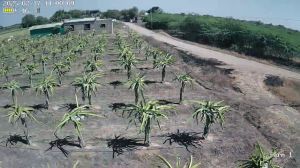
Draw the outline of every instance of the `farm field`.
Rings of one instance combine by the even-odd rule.
[[[17,92],[15,102],[12,101],[10,90],[4,87],[0,90],[0,135],[1,139],[0,156],[0,166],[13,168],[24,167],[71,167],[77,162],[79,167],[116,167],[137,167],[159,167],[163,165],[156,155],[161,155],[174,164],[178,155],[183,162],[187,162],[192,154],[195,163],[201,162],[201,167],[237,167],[239,160],[247,159],[258,142],[270,151],[274,147],[287,156],[275,158],[275,162],[281,166],[293,168],[299,165],[299,128],[296,123],[299,118],[299,111],[289,106],[289,101],[286,102],[267,90],[268,85],[264,86],[265,90],[246,90],[240,86],[248,86],[235,82],[243,76],[237,76],[235,70],[222,67],[223,63],[212,59],[202,59],[149,37],[140,37],[144,47],[135,46],[134,38],[136,34],[120,26],[117,35],[103,34],[87,34],[80,36],[74,34],[69,37],[63,36],[47,37],[30,41],[14,39],[15,44],[3,44],[8,48],[1,48],[2,68],[8,66],[8,73],[3,73],[0,82],[3,87],[9,81],[16,80],[23,90]],[[135,95],[133,90],[129,89],[128,73],[124,66],[118,49],[123,42],[132,46],[126,53],[132,52],[136,59],[131,74],[132,79],[138,74],[143,75],[145,81],[144,92],[145,102],[152,100],[158,101],[158,105],[165,105],[172,107],[161,112],[168,117],[159,119],[160,129],[156,123],[152,122],[151,139],[150,147],[144,144],[144,133],[139,133],[141,124],[129,124],[130,119],[126,110],[135,106]],[[56,129],[65,114],[83,104],[89,105],[89,97],[88,93],[85,101],[82,100],[82,88],[76,79],[90,73],[102,75],[97,78],[98,85],[95,94],[91,94],[91,106],[87,109],[103,117],[91,116],[75,116],[77,121],[81,121],[83,125],[82,134],[84,141],[84,147],[80,148],[76,132],[71,122],[54,134]],[[225,118],[223,129],[217,122],[211,126],[208,136],[202,139],[204,124],[200,121],[198,125],[192,115],[196,105],[193,100],[223,101],[222,104],[230,106],[229,111],[225,112]],[[6,145],[9,135],[24,135],[21,123],[12,125],[6,116],[12,109],[13,103],[35,109],[33,115],[38,122],[26,120],[30,145],[19,142]],[[170,54],[174,61],[166,67],[166,77],[162,83],[162,68],[154,68],[153,63],[157,60],[147,55],[147,47],[155,48]],[[41,80],[49,76],[54,77],[53,94],[49,95],[49,107],[45,107],[45,92],[37,94],[35,86],[39,85]],[[63,146],[68,154],[64,153],[55,146],[49,151],[49,143],[57,138],[62,139],[68,137],[75,143]],[[183,94],[183,102],[179,101],[181,84],[175,77],[182,74],[186,74],[193,79],[190,85],[186,85]],[[53,67],[62,63],[62,73]],[[97,51],[96,45],[104,45],[103,50]],[[62,80],[59,85],[59,74]],[[32,75],[32,86],[29,82]],[[288,156],[292,150],[292,158]],[[144,102],[140,96],[139,102]],[[115,145],[114,152],[111,145]]]
[[[10,37],[11,36],[20,36],[29,35],[29,31],[26,29],[21,29],[17,28],[15,29],[9,30],[5,30],[0,32],[0,40],[2,40]]]

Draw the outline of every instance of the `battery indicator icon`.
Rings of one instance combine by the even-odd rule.
[[[4,9],[3,7],[3,13],[14,13],[15,12],[14,8],[9,7],[5,7]]]

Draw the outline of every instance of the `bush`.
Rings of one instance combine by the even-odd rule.
[[[276,58],[285,60],[289,60],[295,55],[300,53],[300,45],[297,50],[296,47],[286,40],[283,35],[287,36],[287,34],[283,34],[282,29],[285,32],[292,32],[285,29],[287,28],[263,24],[260,22],[252,22],[236,20],[231,18],[224,18],[208,16],[175,14],[159,13],[154,13],[153,16],[149,15],[144,18],[147,28],[160,29],[165,30],[175,36],[192,41],[232,50],[249,55],[265,58]],[[295,33],[300,37],[300,33],[296,31]],[[275,33],[281,32],[280,36]]]

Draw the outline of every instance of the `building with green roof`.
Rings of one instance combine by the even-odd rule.
[[[29,28],[30,34],[32,36],[40,36],[51,35],[60,33],[64,33],[64,28],[62,27],[63,23],[50,23],[52,24],[48,24],[33,26]]]

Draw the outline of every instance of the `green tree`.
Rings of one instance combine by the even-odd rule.
[[[14,105],[10,110],[9,114],[7,115],[9,123],[13,124],[14,125],[19,121],[20,121],[22,126],[23,126],[23,131],[25,136],[28,143],[29,145],[28,132],[29,132],[27,124],[27,119],[37,122],[38,122],[36,118],[33,115],[34,109],[31,108],[18,105]]]
[[[37,93],[42,94],[45,96],[45,101],[46,99],[45,103],[48,110],[49,106],[49,98],[52,93],[53,95],[54,88],[57,84],[54,78],[50,75],[51,76],[44,77],[44,79],[38,83],[38,84],[35,88]]]
[[[174,57],[171,55],[167,53],[165,54],[155,63],[155,67],[157,68],[161,67],[162,69],[162,80],[161,82],[163,83],[165,78],[166,72],[166,67],[172,65],[175,61]]]
[[[163,13],[163,11],[160,7],[156,6],[153,7],[146,12],[148,13]]]
[[[25,15],[22,19],[22,22],[21,23],[23,28],[30,27],[36,25],[36,20],[35,16],[31,14],[29,14]]]
[[[157,156],[164,164],[164,165],[168,167],[169,168],[180,168],[181,166],[180,158],[178,156],[176,162],[176,167],[173,167],[171,163],[165,158],[159,155]],[[197,168],[201,165],[199,164],[201,163],[193,164],[193,158],[191,154],[190,159],[190,161],[189,162],[184,164],[183,167],[184,168]]]
[[[247,160],[240,160],[240,164],[238,166],[241,168],[279,168],[279,166],[274,163],[273,164],[273,160],[277,155],[277,151],[273,149],[274,150],[270,153],[263,148],[258,142],[255,146],[255,150],[253,152]]]
[[[140,132],[143,132],[145,136],[144,137],[144,143],[149,146],[151,142],[150,139],[151,135],[152,125],[155,121],[158,125],[160,129],[159,120],[159,118],[164,118],[168,119],[166,115],[162,113],[163,110],[170,109],[170,107],[168,106],[159,105],[157,101],[149,101],[147,102],[138,104],[124,110],[124,112],[128,112],[128,118],[131,118],[129,122],[130,123],[134,123],[138,122],[141,124],[140,127]]]
[[[56,133],[60,130],[64,128],[67,124],[71,123],[74,127],[75,128],[78,139],[81,145],[82,146],[84,147],[85,145],[82,134],[82,128],[83,124],[81,121],[83,117],[87,117],[89,116],[94,117],[98,117],[105,118],[101,116],[93,113],[87,110],[88,108],[88,106],[87,105],[79,106],[77,99],[77,97],[75,94],[76,100],[76,108],[75,108],[69,112],[64,115],[59,124],[58,124],[54,133],[55,136],[57,136]]]
[[[102,17],[109,18],[120,20],[121,18],[121,14],[119,10],[108,10],[102,14],[104,16]]]
[[[197,16],[188,16],[183,20],[184,24],[180,24],[179,30],[180,29],[183,33],[184,31],[184,38],[193,41],[198,41],[201,37],[201,33],[203,34],[204,31],[207,31],[207,25],[204,23],[200,22]]]
[[[63,10],[59,10],[57,11],[50,17],[50,21],[53,22],[59,22],[63,20],[64,19],[70,19],[71,17],[71,15],[67,12]]]
[[[30,87],[32,87],[33,86],[32,79],[33,74],[38,72],[37,67],[39,67],[35,64],[27,64],[25,67],[25,71],[28,75],[30,83]]]
[[[187,84],[192,84],[193,80],[193,79],[190,75],[186,74],[182,74],[177,76],[176,77],[175,79],[179,82],[180,82],[181,85],[180,90],[180,94],[179,103],[181,103],[183,99],[183,95],[185,87]]]
[[[220,126],[222,127],[224,122],[224,118],[225,112],[228,112],[229,110],[229,106],[224,105],[223,106],[222,101],[218,102],[208,101],[194,101],[196,104],[194,108],[194,111],[192,115],[193,117],[197,122],[198,125],[199,116],[200,114],[200,120],[203,121],[205,126],[204,125],[203,137],[206,138],[209,132],[211,125],[217,122],[219,122]]]
[[[139,96],[140,94],[143,100],[143,103],[145,103],[144,93],[143,93],[145,85],[145,83],[144,76],[143,76],[139,74],[138,74],[133,77],[135,78],[133,78],[128,81],[129,89],[132,89],[134,91],[135,97],[135,104],[137,105],[139,100]]]
[[[73,82],[73,86],[75,86],[75,88],[80,88],[82,95],[82,100],[85,101],[85,98],[88,98],[89,105],[92,105],[92,94],[93,92],[95,96],[96,95],[97,87],[101,86],[99,85],[101,84],[97,82],[97,80],[101,75],[102,74],[97,74],[90,73],[86,74],[82,74],[84,75],[81,77],[77,77]]]
[[[78,10],[71,10],[67,12],[70,14],[71,18],[80,18],[86,13],[84,11]]]
[[[138,8],[134,7],[133,8],[121,10],[122,19],[125,21],[127,21],[127,22],[131,20],[129,19],[133,19],[137,17],[138,15]]]
[[[40,16],[37,16],[36,19],[36,24],[38,25],[47,24],[49,22],[48,18]]]
[[[19,90],[21,90],[21,88],[18,82],[14,80],[11,81],[4,84],[4,86],[5,88],[10,90],[12,98],[12,102],[15,106],[17,102],[17,98],[16,95]]]

